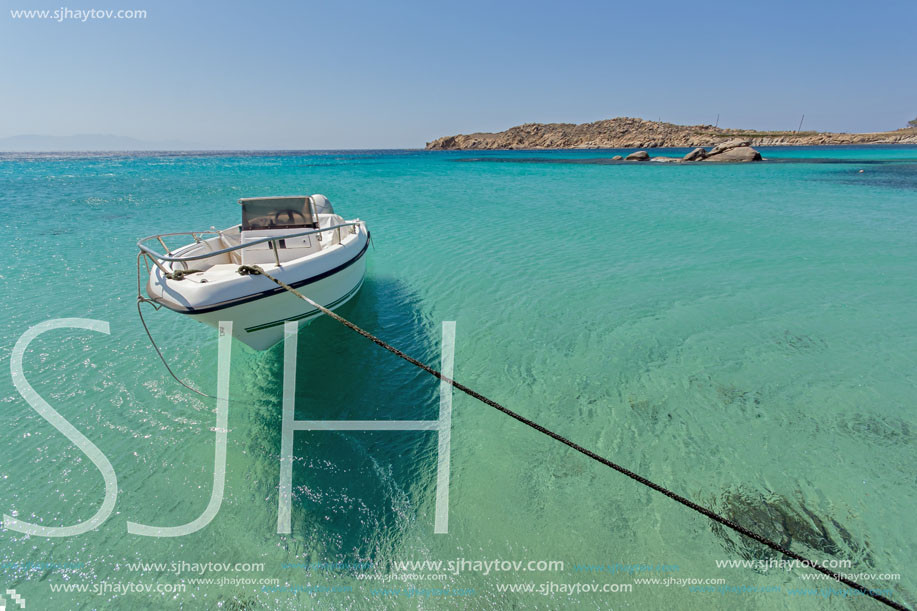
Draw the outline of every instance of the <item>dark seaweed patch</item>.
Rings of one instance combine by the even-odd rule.
[[[745,391],[736,387],[730,386],[716,385],[717,393],[723,405],[728,408],[739,409],[744,412],[751,410],[756,410],[760,409],[761,401],[760,393],[756,391]]]
[[[239,595],[229,595],[228,596],[221,595],[217,603],[216,608],[225,611],[252,611],[261,608],[255,599],[247,596]]]
[[[896,443],[907,443],[911,441],[912,435],[908,423],[900,419],[891,417],[883,418],[871,415],[857,413],[850,416],[842,416],[837,419],[838,426],[842,432],[852,437],[869,439],[873,441],[882,441]]]
[[[870,187],[878,187],[908,190],[917,190],[917,163],[890,163],[870,167],[866,170],[854,169],[832,174],[826,181],[839,182],[843,184]]]
[[[777,542],[784,547],[800,552],[809,549],[812,560],[821,561],[829,558],[842,559],[873,565],[873,559],[866,542],[860,542],[832,516],[823,517],[800,500],[793,502],[780,495],[739,488],[725,491],[717,503],[720,513],[743,527]],[[775,556],[773,551],[716,523],[711,523],[711,529],[717,535],[726,551],[738,555],[747,560],[767,560]]]
[[[800,334],[785,330],[782,336],[775,338],[774,342],[779,346],[795,352],[803,352],[821,350],[825,349],[829,346],[825,340],[812,335]]]

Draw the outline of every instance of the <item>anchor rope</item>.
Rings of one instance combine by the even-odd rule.
[[[830,570],[775,542],[746,528],[706,507],[700,505],[582,446],[507,408],[472,389],[444,375],[439,371],[412,357],[304,295],[289,285],[265,272],[258,266],[243,266],[238,269],[239,275],[262,275],[289,292],[293,294],[328,316],[388,351],[466,394],[537,431],[618,472],[641,484],[650,488],[724,526],[820,572],[835,580],[848,586],[873,599],[899,611],[908,611],[906,607],[842,575]]]
[[[207,398],[216,398],[201,391],[191,386],[179,378],[173,371],[153,338],[151,333],[145,321],[141,307],[143,303],[150,303],[156,311],[161,307],[155,301],[143,297],[141,290],[141,277],[140,260],[145,256],[143,252],[137,254],[137,309],[140,320],[143,327],[149,340],[169,374],[180,384],[189,390]],[[183,280],[183,274],[181,274],[176,280]],[[190,270],[183,273],[191,273]],[[148,261],[146,266],[149,267]]]
[[[166,360],[152,336],[150,331],[144,319],[141,305],[146,302],[155,303],[150,300],[146,299],[138,295],[137,308],[139,317],[147,336],[169,374],[180,384],[189,390],[207,398],[216,398],[201,391],[191,386],[179,378],[173,371]]]

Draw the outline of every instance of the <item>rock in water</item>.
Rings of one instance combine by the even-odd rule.
[[[709,154],[701,161],[708,162],[745,162],[758,161],[762,160],[761,154],[752,147],[746,145],[724,150],[715,154]]]
[[[637,151],[630,154],[625,157],[625,160],[638,161],[644,161],[649,160],[650,156],[646,151]]]
[[[730,149],[750,146],[750,141],[738,138],[718,144],[709,152],[709,156],[715,155]]]
[[[683,157],[683,161],[698,161],[704,159],[707,155],[707,151],[703,148],[698,147],[693,150],[687,154]]]
[[[624,158],[620,155],[616,155],[612,157],[611,160],[615,161],[619,161],[623,159]]]

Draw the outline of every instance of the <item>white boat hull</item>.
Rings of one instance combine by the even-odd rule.
[[[321,312],[291,293],[285,290],[277,294],[223,309],[197,314],[187,314],[193,319],[216,328],[221,321],[233,321],[233,336],[255,350],[266,350],[283,340],[284,332],[284,322],[296,320],[303,327],[319,316]],[[364,280],[366,263],[365,254],[351,265],[333,275],[295,289],[314,301],[332,310],[344,305],[357,294]]]

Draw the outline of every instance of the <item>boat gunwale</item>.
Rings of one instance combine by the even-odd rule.
[[[138,240],[137,245],[142,252],[159,261],[182,262],[200,260],[269,242],[274,242],[290,238],[318,234],[338,230],[344,227],[365,227],[365,222],[361,220],[356,220],[324,228],[312,229],[307,231],[261,238],[222,249],[198,255],[186,256],[178,256],[171,254],[164,256],[143,243],[156,238],[168,250],[161,238],[166,237],[184,235],[190,235],[195,240],[194,244],[190,244],[176,248],[176,252],[180,251],[201,242],[197,236],[209,234],[216,236],[222,235],[222,231],[213,230],[167,233],[151,235]]]

